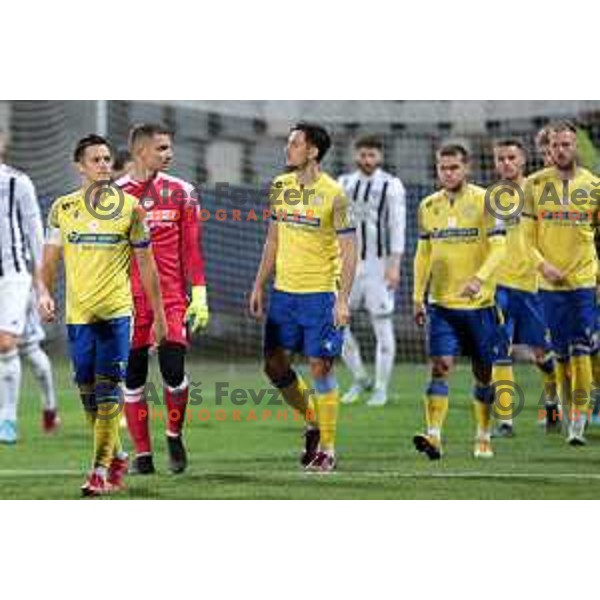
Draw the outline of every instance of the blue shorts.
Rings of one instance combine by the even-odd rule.
[[[488,365],[493,364],[496,358],[499,335],[498,315],[494,307],[478,309],[452,309],[434,305],[429,305],[427,309],[428,322],[428,352],[431,357],[468,355],[481,364]]]
[[[67,325],[68,337],[75,381],[78,385],[94,383],[97,375],[102,375],[111,379],[120,381],[124,379],[130,345],[130,317],[124,317],[110,320],[87,324]]]
[[[343,329],[334,327],[334,316],[335,294],[330,292],[310,293],[291,293],[273,290],[270,300],[265,329],[264,344],[264,350],[265,354],[277,348],[281,348],[310,357],[336,357],[341,354],[343,339]]]
[[[596,354],[600,353],[600,304],[597,304],[595,316],[595,325],[592,344],[592,354]]]
[[[499,330],[501,342],[499,348],[498,360],[510,358],[511,344],[523,344],[533,348],[541,348],[550,352],[551,347],[549,330],[546,323],[542,298],[538,293],[528,292],[498,285],[496,295],[496,304],[501,313],[503,322]]]
[[[551,335],[552,343],[558,359],[565,359],[569,357],[590,353],[592,349],[594,333],[596,325],[596,292],[594,287],[574,290],[562,291],[551,291],[541,290],[540,294],[543,300],[544,310]]]

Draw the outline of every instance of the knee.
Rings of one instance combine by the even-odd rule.
[[[169,388],[176,388],[181,386],[185,380],[185,359],[186,349],[183,345],[174,343],[165,343],[159,347],[158,355],[159,357],[159,365],[163,381]]]
[[[290,366],[287,362],[282,360],[278,357],[271,356],[267,356],[264,363],[263,370],[266,376],[273,385],[276,385],[283,380],[284,380],[290,371]]]
[[[127,368],[126,381],[126,387],[131,390],[136,390],[144,386],[146,382],[148,373],[148,363],[149,359],[148,354],[149,350],[147,346],[142,348],[136,348],[131,350],[129,355]]]
[[[492,365],[473,365],[473,374],[477,382],[484,386],[488,386],[492,381]]]
[[[447,378],[450,372],[452,367],[452,363],[450,359],[444,358],[437,358],[433,360],[431,367],[431,373],[433,378]]]
[[[333,372],[333,359],[320,359],[316,360],[310,360],[310,370],[311,376],[315,381],[327,379]]]
[[[95,412],[97,409],[95,394],[95,383],[79,383],[78,386],[80,398],[83,407],[86,412]]]
[[[110,403],[119,402],[121,381],[118,377],[105,375],[97,375],[94,388],[94,393],[96,405],[100,405],[106,403]]]
[[[0,354],[8,354],[16,350],[17,344],[17,339],[14,335],[4,333],[0,333]]]

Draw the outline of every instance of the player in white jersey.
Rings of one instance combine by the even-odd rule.
[[[49,433],[56,431],[60,424],[57,412],[57,406],[55,389],[51,364],[48,356],[41,346],[46,337],[37,308],[37,296],[32,288],[30,295],[27,312],[25,327],[18,343],[18,349],[21,359],[28,363],[40,387],[42,404],[42,425],[44,432]]]
[[[358,400],[362,393],[374,389],[367,405],[372,406],[384,406],[388,401],[387,389],[395,361],[396,345],[393,323],[394,297],[400,282],[400,264],[405,245],[406,204],[404,187],[400,180],[382,169],[383,153],[382,141],[373,136],[367,136],[358,140],[355,146],[357,171],[338,178],[351,202],[357,227],[357,238],[359,250],[359,261],[349,302],[352,313],[364,307],[369,313],[376,340],[375,382],[374,386],[364,366],[358,343],[350,328],[346,329],[342,358],[353,375],[354,383],[342,399],[342,403],[350,404]]]
[[[27,175],[4,164],[5,135],[0,131],[0,443],[15,443],[17,439],[17,409],[21,379],[21,363],[18,351],[18,341],[25,328],[27,310],[32,284],[30,269],[36,270],[40,262],[43,234],[42,222],[34,186]]]

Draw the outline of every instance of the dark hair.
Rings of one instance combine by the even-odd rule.
[[[173,134],[172,130],[163,125],[155,123],[142,123],[131,126],[129,134],[129,147],[130,149],[141,140],[146,139],[150,139],[156,135],[167,135],[172,136]]]
[[[505,138],[499,140],[494,143],[494,148],[509,147],[513,146],[517,148],[526,154],[526,150],[525,146],[522,141],[516,138]]]
[[[131,160],[131,155],[129,151],[125,148],[119,148],[115,154],[113,165],[113,171],[120,171],[124,169],[126,163]]]
[[[102,136],[95,134],[89,134],[79,140],[76,145],[73,156],[75,162],[81,162],[82,159],[87,148],[95,146],[106,145],[109,149],[112,156],[113,154],[113,149],[109,141]]]
[[[363,148],[374,149],[381,151],[383,150],[383,141],[378,136],[374,135],[365,135],[358,139],[355,143],[355,149],[359,149]]]
[[[308,143],[316,147],[318,151],[316,160],[320,163],[330,148],[332,144],[331,138],[328,132],[322,126],[305,122],[299,122],[294,126],[292,127],[291,131],[299,131],[303,132]]]
[[[441,146],[437,153],[438,158],[441,157],[451,157],[460,156],[463,162],[466,163],[469,161],[470,157],[469,153],[463,145],[455,143],[446,144]]]

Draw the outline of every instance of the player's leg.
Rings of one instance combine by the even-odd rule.
[[[593,395],[592,402],[593,403],[591,424],[597,425],[600,424],[600,348],[599,339],[600,333],[598,330],[598,325],[596,325],[596,330],[594,334],[594,343],[590,357],[592,364],[592,380],[593,384],[592,391]]]
[[[489,458],[494,456],[491,443],[492,425],[492,416],[494,411],[495,395],[492,380],[493,366],[497,358],[497,350],[500,333],[500,324],[499,313],[495,307],[466,311],[462,311],[462,325],[461,329],[465,334],[465,350],[472,358],[472,369],[474,380],[473,400],[475,419],[477,425],[474,454],[475,458]]]
[[[42,415],[42,427],[45,433],[51,433],[57,430],[60,424],[60,420],[58,416],[56,396],[52,369],[49,357],[40,345],[45,338],[45,332],[42,326],[39,314],[36,307],[36,295],[32,289],[29,298],[25,328],[19,342],[19,352],[23,360],[29,364],[41,391]]]
[[[310,370],[315,393],[318,423],[320,434],[319,450],[314,458],[307,466],[307,470],[322,472],[332,472],[336,467],[336,457],[335,446],[339,413],[340,395],[333,364],[334,357],[324,356],[316,357],[312,355],[309,359]],[[342,343],[340,334],[339,350],[340,352]]]
[[[547,432],[558,430],[561,419],[559,395],[557,390],[556,373],[556,362],[555,355],[549,343],[542,346],[535,346],[531,348],[535,363],[541,375],[542,381],[542,395],[544,402],[544,409],[539,413],[542,418]]]
[[[78,388],[86,422],[92,434],[92,439],[95,439],[95,430],[97,415],[95,372],[96,360],[96,337],[93,325],[89,324],[81,324],[77,325],[69,324],[67,328],[70,355],[73,368],[74,380]],[[92,469],[81,488],[83,495],[87,494],[90,489],[100,493],[107,488],[106,477],[102,478],[99,474],[94,473],[94,460],[92,460]]]
[[[492,366],[491,362],[484,362],[474,359],[472,365],[472,369],[475,381],[473,393],[474,397],[474,412],[477,425],[474,455],[477,458],[489,458],[493,457],[493,452],[491,444],[492,424],[492,414],[494,403],[494,388],[492,384]]]
[[[60,421],[58,416],[56,396],[52,368],[49,357],[37,341],[27,341],[19,345],[19,352],[21,356],[30,366],[34,376],[41,390],[42,408],[42,423],[43,429],[46,433],[50,433],[54,431],[59,427]]]
[[[17,427],[17,413],[21,376],[21,361],[17,349],[17,337],[5,331],[0,331],[0,443],[13,444],[18,440]]]
[[[554,369],[554,374],[557,398],[561,408],[564,429],[568,429],[569,427],[572,398],[571,366],[569,360],[569,323],[574,317],[568,298],[563,292],[541,290],[539,293],[542,303],[544,316],[550,333],[551,343],[555,354]]]
[[[500,437],[511,437],[513,433],[513,398],[515,383],[513,368],[512,349],[516,318],[513,312],[515,305],[511,300],[512,290],[498,286],[496,294],[496,306],[501,319],[498,332],[499,336],[498,351],[493,367],[492,375],[495,393],[494,416],[497,422],[494,434]]]
[[[518,321],[517,325],[519,342],[525,344],[531,348],[535,363],[542,377],[542,395],[544,403],[544,421],[547,431],[554,430],[560,421],[559,404],[556,382],[555,361],[555,356],[552,344],[550,331],[548,327],[543,304],[540,294],[534,293],[520,292],[517,297],[518,307]]]
[[[570,324],[571,333],[570,356],[570,366],[572,386],[572,407],[568,440],[571,445],[582,445],[586,442],[583,436],[586,425],[591,414],[592,384],[592,370],[590,356],[592,345],[592,335],[595,318],[595,289],[581,289],[569,292],[569,303],[572,308],[572,320]]]
[[[350,326],[346,328],[344,335],[344,342],[342,352],[342,358],[346,366],[352,374],[353,378],[353,382],[350,388],[343,396],[341,402],[344,404],[351,404],[357,401],[363,392],[371,390],[372,382],[368,375],[362,360],[360,348],[358,341],[351,330]],[[366,287],[366,279],[364,275],[360,275],[355,279],[349,300],[349,306],[352,314],[361,309],[364,303]]]
[[[369,280],[366,300],[376,341],[375,370],[375,385],[373,394],[367,403],[368,406],[376,407],[386,405],[388,398],[388,388],[395,362],[396,350],[396,343],[393,318],[394,306],[394,291],[388,288],[384,276],[383,270],[376,272]]]
[[[313,293],[298,296],[297,301],[298,318],[302,329],[302,354],[308,357],[315,396],[316,412],[320,434],[319,452],[306,468],[323,472],[330,472],[336,467],[335,446],[340,399],[340,394],[333,367],[334,360],[341,355],[343,343],[343,330],[335,326],[334,319],[335,293]]]
[[[124,390],[124,411],[128,429],[135,453],[131,471],[136,474],[144,475],[151,474],[155,472],[152,454],[151,440],[149,426],[149,412],[145,388],[148,376],[149,366],[149,349],[152,343],[152,334],[153,314],[147,307],[145,299],[135,298],[135,315],[133,327],[133,335],[129,352]]]
[[[119,421],[123,403],[122,394],[122,383],[124,379],[129,349],[130,331],[130,318],[124,317],[93,324],[96,344],[95,377],[95,388],[96,417],[94,425],[94,455],[92,472],[82,490],[85,495],[96,495],[124,488],[123,478],[127,470],[127,456],[121,447]]]
[[[460,355],[460,338],[454,320],[453,311],[441,307],[429,306],[428,311],[427,327],[428,331],[428,354],[430,358],[430,378],[426,386],[424,404],[427,429],[425,433],[416,435],[413,439],[417,451],[426,454],[430,459],[435,460],[442,457],[442,446],[441,442],[443,429],[448,411],[449,401],[449,390],[448,379],[454,364],[454,356]]]
[[[25,327],[27,305],[31,283],[28,277],[21,280],[11,281],[1,280],[0,285],[0,443],[14,444],[18,439],[17,426],[17,419],[18,405],[21,381],[21,360],[17,350],[18,339]]]
[[[189,396],[189,385],[185,370],[185,364],[186,346],[179,342],[175,342],[168,336],[166,341],[158,347],[159,366],[163,382],[163,396],[167,412],[166,440],[169,457],[169,468],[171,472],[178,474],[184,472],[187,467],[187,454],[183,441],[182,433]]]
[[[305,418],[305,447],[301,457],[301,463],[304,467],[313,460],[318,449],[320,434],[317,421],[316,409],[310,388],[300,374],[291,367],[290,353],[302,351],[302,330],[300,325],[293,315],[297,314],[297,295],[274,291],[271,296],[265,327],[264,338],[264,371],[271,384],[279,390],[286,403]]]

